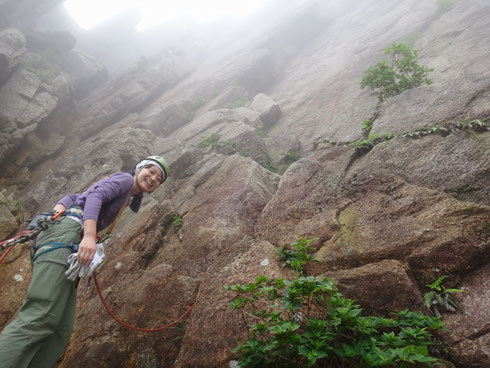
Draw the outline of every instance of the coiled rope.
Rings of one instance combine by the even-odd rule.
[[[92,275],[94,280],[98,294],[105,308],[112,318],[120,324],[126,327],[136,331],[143,332],[157,332],[172,327],[186,317],[192,310],[195,306],[195,303],[191,305],[191,307],[175,321],[167,325],[160,327],[152,329],[148,329],[135,327],[123,321],[116,316],[111,310],[107,304],[102,294],[97,278],[95,273]]]

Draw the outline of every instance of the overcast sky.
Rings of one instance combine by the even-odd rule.
[[[205,22],[225,17],[234,17],[247,16],[267,0],[66,0],[64,5],[68,11],[74,18],[81,27],[87,29],[116,15],[128,9],[133,9],[140,12],[141,16],[141,20],[136,29],[142,30],[169,20],[181,17],[191,18],[198,22]]]

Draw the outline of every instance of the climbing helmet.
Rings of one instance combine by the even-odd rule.
[[[155,156],[150,156],[146,157],[139,162],[146,161],[151,161],[157,164],[158,168],[159,166],[163,173],[163,174],[161,182],[162,184],[166,179],[166,178],[170,176],[170,170],[169,166],[167,162],[164,158],[160,156],[154,155]]]

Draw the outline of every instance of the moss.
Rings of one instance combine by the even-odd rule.
[[[349,253],[352,251],[352,247],[357,243],[360,237],[358,230],[358,224],[357,224],[359,216],[358,212],[353,208],[346,208],[338,215],[337,220],[340,227],[340,245],[345,248],[345,252]]]
[[[199,145],[201,148],[208,147],[216,147],[218,144],[220,137],[219,133],[217,132],[215,132],[210,135],[211,136],[206,137],[202,136],[203,140],[201,141]]]

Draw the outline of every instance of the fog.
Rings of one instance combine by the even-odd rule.
[[[66,4],[62,4],[48,13],[39,20],[36,30],[44,32],[55,31],[69,31],[77,40],[76,47],[88,53],[104,64],[111,74],[119,73],[127,67],[142,58],[149,57],[165,49],[171,48],[191,52],[195,58],[200,59],[204,58],[212,51],[213,47],[224,42],[238,38],[248,33],[259,25],[270,21],[269,16],[277,0],[257,0],[253,3],[256,8],[251,8],[249,2],[235,2],[234,10],[229,7],[219,9],[212,13],[211,8],[205,13],[202,7],[195,7],[186,12],[182,5],[191,5],[191,1],[185,1],[178,7],[173,7],[171,12],[161,17],[148,18],[148,9],[136,9],[129,6],[134,0],[129,0],[121,2],[126,5],[118,9],[112,8],[113,14],[107,14],[109,7],[99,16],[94,16],[91,21],[85,20],[85,26],[91,25],[88,29],[80,26],[67,9]],[[205,4],[224,5],[219,1],[210,1]],[[100,20],[98,24],[92,24],[96,20]],[[197,16],[199,11],[204,14]]]

